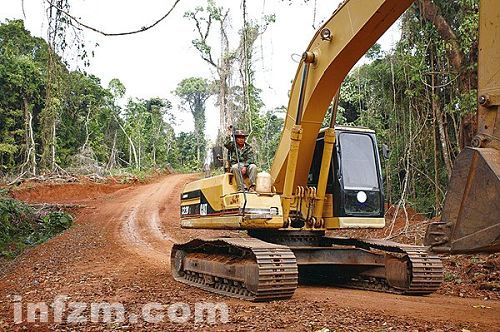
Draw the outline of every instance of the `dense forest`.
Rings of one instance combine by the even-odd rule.
[[[440,0],[419,0],[403,15],[401,23],[402,37],[390,53],[381,53],[379,45],[375,45],[366,55],[372,62],[354,69],[343,84],[340,103],[343,108],[342,119],[346,122],[369,127],[376,130],[379,142],[387,144],[391,149],[390,159],[384,162],[385,187],[387,200],[391,203],[399,202],[398,206],[411,205],[421,212],[433,215],[441,210],[454,159],[465,145],[469,145],[473,135],[476,109],[478,21],[479,0],[444,1]]]
[[[261,97],[261,91],[255,82],[255,42],[279,16],[270,16],[253,20],[247,17],[243,6],[244,25],[237,31],[239,43],[231,46],[226,31],[229,10],[217,5],[215,1],[207,1],[206,5],[194,8],[183,15],[193,26],[192,46],[204,62],[213,69],[214,77],[185,77],[173,92],[182,102],[182,107],[192,114],[195,131],[174,133],[176,117],[171,100],[159,98],[146,100],[135,98],[123,99],[127,88],[117,79],[112,79],[105,87],[99,78],[82,70],[70,70],[67,62],[57,51],[70,42],[63,36],[70,23],[61,13],[51,16],[54,39],[48,41],[32,36],[20,19],[3,22],[0,28],[0,176],[31,176],[54,172],[67,172],[112,174],[121,170],[136,171],[170,166],[179,170],[198,171],[206,160],[207,142],[204,135],[207,103],[214,100],[220,114],[220,140],[225,127],[232,124],[248,131],[261,168],[269,169],[280,135],[285,108],[268,109]],[[342,85],[338,123],[365,126],[376,130],[380,144],[387,144],[391,150],[389,159],[383,161],[387,201],[402,207],[411,206],[423,213],[434,215],[440,211],[454,159],[471,137],[476,106],[478,0],[418,0],[404,15],[400,23],[402,32],[401,39],[391,51],[383,52],[377,44],[367,54],[365,64],[355,67]],[[222,49],[216,55],[208,37],[216,33]]]

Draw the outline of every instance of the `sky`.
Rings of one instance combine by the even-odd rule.
[[[141,98],[162,97],[173,102],[173,111],[179,120],[174,127],[176,132],[193,130],[192,116],[180,107],[180,102],[172,92],[182,79],[195,76],[210,79],[214,77],[209,65],[203,61],[191,42],[196,36],[193,22],[183,17],[185,12],[204,5],[205,1],[181,0],[169,16],[151,30],[128,36],[106,37],[89,30],[83,30],[83,40],[94,54],[86,71],[99,77],[105,88],[111,79],[118,78],[127,88],[126,97]],[[256,42],[254,51],[256,79],[256,86],[262,90],[262,98],[265,104],[265,111],[288,104],[287,94],[297,69],[297,60],[309,43],[316,30],[338,6],[341,0],[311,0],[306,3],[302,0],[269,0],[246,0],[247,18],[260,21],[264,15],[276,14],[276,20]],[[72,14],[86,24],[107,32],[123,32],[149,25],[161,17],[172,7],[174,0],[145,0],[141,1],[123,0],[70,0]],[[0,22],[10,19],[24,19],[26,28],[35,36],[45,37],[47,33],[46,4],[45,0],[1,0],[0,13]],[[237,31],[243,26],[241,0],[216,0],[218,5],[230,9],[230,46],[237,47]],[[207,138],[214,139],[219,121],[217,108],[213,104],[216,98],[212,98],[207,106]],[[396,23],[379,41],[385,51],[393,47],[400,35]],[[216,47],[219,43],[216,34],[210,42]]]

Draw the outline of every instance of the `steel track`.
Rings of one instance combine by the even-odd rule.
[[[346,287],[360,289],[373,290],[392,293],[414,295],[424,295],[433,293],[438,289],[443,281],[443,275],[444,271],[441,259],[437,256],[429,253],[429,248],[424,246],[408,245],[386,240],[376,239],[363,239],[325,236],[323,232],[313,232],[297,231],[285,232],[281,231],[275,232],[267,232],[255,231],[251,235],[269,242],[287,246],[293,251],[295,247],[305,246],[332,247],[338,246],[349,247],[353,247],[370,251],[376,251],[386,254],[398,256],[402,260],[407,260],[407,272],[408,284],[404,287],[396,287],[389,284],[387,280],[381,278],[358,276],[347,278],[341,275],[337,280],[342,280],[341,286]]]
[[[384,278],[362,275],[351,275],[339,273],[334,279],[336,285],[344,287],[401,294],[424,295],[432,293],[438,289],[443,280],[443,266],[439,257],[429,254],[427,247],[407,245],[383,240],[370,240],[328,237],[321,235],[317,237],[301,235],[297,237],[288,235],[281,237],[269,233],[265,239],[249,238],[223,238],[203,240],[197,239],[184,244],[175,244],[172,250],[172,272],[175,280],[215,293],[251,301],[267,301],[288,299],[292,297],[298,283],[298,264],[293,250],[305,245],[338,248],[353,247],[365,251],[375,252],[381,255],[391,255],[403,263],[405,285],[394,285]]]
[[[176,280],[205,290],[219,294],[256,302],[287,299],[291,298],[298,284],[298,269],[295,257],[292,251],[286,247],[251,238],[218,238],[220,239],[203,240],[197,239],[181,245],[174,245],[172,252],[172,272]],[[235,258],[232,264],[229,260],[225,266],[226,274],[210,269],[210,264],[205,271],[198,270],[194,271],[184,267],[179,261],[200,251],[213,256],[207,261],[216,261],[218,256],[224,260],[224,256],[231,255]],[[243,265],[251,271],[257,271],[255,276],[245,276],[253,282],[247,282],[240,276],[233,275],[235,264]]]
[[[358,246],[367,247],[388,252],[404,254],[409,262],[408,266],[409,284],[405,289],[392,287],[396,293],[416,295],[424,295],[433,293],[438,289],[443,281],[443,265],[441,259],[437,256],[429,253],[428,247],[423,246],[407,245],[385,240],[371,239],[373,240],[349,239]],[[330,238],[335,244],[335,238]]]

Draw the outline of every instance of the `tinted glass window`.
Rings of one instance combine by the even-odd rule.
[[[368,191],[365,192],[366,196],[366,201],[362,202],[358,201],[357,194],[360,192],[356,190],[357,191],[347,191],[345,194],[345,203],[344,205],[346,213],[356,215],[368,215],[379,214],[381,209],[380,198],[381,200],[380,193],[381,192],[375,191],[370,192]]]
[[[379,189],[376,161],[372,139],[367,135],[362,134],[342,133],[340,136],[341,166],[344,189],[352,189],[375,190]]]

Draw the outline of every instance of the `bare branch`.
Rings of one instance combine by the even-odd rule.
[[[213,59],[210,48],[208,48],[206,41],[208,37],[210,30],[212,22],[211,14],[208,16],[207,25],[205,31],[206,32],[202,32],[201,21],[196,15],[196,13],[192,13],[191,17],[195,22],[196,29],[200,38],[199,40],[193,40],[193,44],[200,53],[202,59],[214,67],[218,67]]]
[[[206,31],[206,34],[204,35],[201,30],[201,25],[199,20],[196,16],[196,13],[194,13],[192,14],[192,18],[195,22],[195,25],[198,33],[200,36],[201,40],[206,40],[209,30],[209,24]]]
[[[80,26],[106,36],[118,36],[129,35],[138,33],[146,31],[152,28],[169,16],[169,15],[181,0],[176,0],[172,6],[164,16],[163,16],[152,24],[147,26],[144,26],[139,29],[126,32],[113,33],[105,32],[101,30],[88,25],[82,22],[73,16],[68,12],[58,7],[52,3],[52,0],[46,0],[46,1],[52,9],[52,7],[59,11],[69,18],[73,22]]]
[[[212,17],[210,16],[209,15],[208,19],[206,32],[203,38],[204,38],[205,41],[208,37],[212,21]]]
[[[25,5],[25,4],[24,0],[22,0],[21,3],[21,7],[24,19],[26,20]]]

